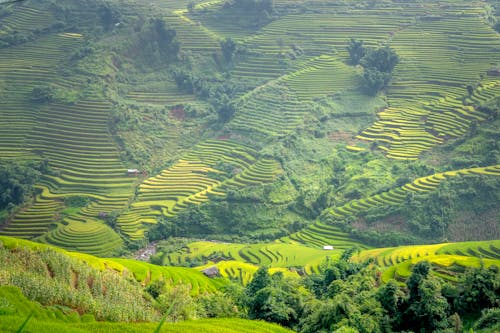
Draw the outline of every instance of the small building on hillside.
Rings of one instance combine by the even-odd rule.
[[[323,250],[334,250],[334,247],[330,245],[324,245],[323,248]]]
[[[487,74],[490,76],[500,76],[500,68],[493,68],[489,70]]]
[[[219,276],[220,274],[219,270],[216,266],[212,266],[202,270],[202,273],[208,277],[210,278],[214,278]]]
[[[128,169],[127,171],[127,175],[130,176],[137,176],[139,174],[139,170],[137,169]]]

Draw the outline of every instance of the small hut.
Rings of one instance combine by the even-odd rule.
[[[500,76],[500,68],[493,68],[489,70],[487,74],[490,76]]]
[[[137,169],[128,169],[127,171],[127,175],[130,176],[137,176],[139,174],[139,170]]]
[[[334,250],[334,247],[330,245],[324,245],[323,248],[323,250]]]
[[[202,270],[202,273],[206,276],[210,278],[214,278],[220,275],[219,269],[215,266],[212,266]]]

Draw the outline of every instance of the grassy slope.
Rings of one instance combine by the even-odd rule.
[[[94,332],[153,332],[158,325],[157,323],[121,323],[95,322],[90,318],[84,316],[80,317],[77,313],[54,307],[43,307],[38,303],[26,299],[16,287],[0,287],[0,332],[15,332],[32,312],[33,316],[22,332],[42,333],[63,332],[73,333]],[[277,333],[291,332],[276,325],[255,321],[236,319],[208,319],[204,320],[164,324],[160,332],[222,332],[226,333],[247,332],[260,332]]]
[[[111,270],[115,271],[121,275],[126,276],[131,273],[135,280],[146,286],[153,281],[159,279],[170,281],[174,284],[185,284],[190,285],[192,294],[198,294],[208,292],[214,292],[224,285],[224,281],[216,279],[210,279],[206,277],[198,270],[180,267],[168,267],[158,266],[139,261],[127,259],[105,259],[82,253],[74,252],[69,252],[63,249],[52,246],[4,236],[0,236],[0,241],[6,249],[27,248],[36,251],[52,250],[63,254],[79,262],[99,270]]]

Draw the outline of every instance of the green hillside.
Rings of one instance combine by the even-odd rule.
[[[301,332],[375,332],[496,330],[500,296],[497,282],[500,240],[500,4],[493,0],[342,0],[152,0],[147,3],[125,0],[26,0],[0,2],[0,253],[4,264],[0,271],[0,330],[15,330],[30,311],[10,310],[10,306],[38,309],[27,331],[62,330],[65,324],[70,331],[153,330],[164,315],[168,320],[162,331],[214,330],[279,332],[281,328],[243,319],[265,320]],[[474,276],[490,281],[480,287]],[[430,300],[420,300],[416,295],[433,295]],[[434,304],[423,311],[419,304]]]
[[[49,309],[41,307],[38,303],[30,301],[21,294],[18,289],[11,287],[0,287],[0,298],[3,302],[1,307],[2,311],[0,325],[1,332],[16,332],[27,317],[33,313],[33,317],[24,328],[23,332],[56,332],[61,331],[74,333],[103,331],[101,332],[153,332],[159,324],[151,323],[139,323],[131,324],[94,322],[90,321],[84,317],[80,317],[75,313],[68,313],[63,310],[57,308]],[[198,321],[175,323],[167,323],[161,328],[160,332],[196,332],[200,331],[207,332],[267,332],[271,333],[280,332],[291,332],[276,325],[261,322],[238,319],[211,319]]]

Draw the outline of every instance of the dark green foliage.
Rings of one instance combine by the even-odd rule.
[[[336,281],[345,280],[350,276],[357,274],[362,269],[367,265],[365,264],[350,262],[349,259],[356,250],[356,248],[352,248],[343,252],[343,253],[339,261],[326,260],[322,265],[321,269],[322,273],[313,275],[306,280],[306,284],[311,291],[319,298],[333,296],[339,290],[335,290],[336,286],[332,286],[332,282]]]
[[[30,32],[26,32],[22,33],[17,31],[14,31],[14,32],[0,36],[0,48],[17,45],[25,43],[34,39],[34,35]]]
[[[230,99],[227,95],[223,94],[217,99],[217,105],[218,103],[217,109],[218,119],[220,123],[226,123],[230,121],[233,117],[236,112],[236,103]]]
[[[227,63],[231,63],[231,62],[237,51],[238,47],[237,43],[231,38],[226,38],[220,42],[220,44],[223,56]]]
[[[177,33],[175,29],[167,25],[167,24],[163,18],[156,17],[151,19],[144,24],[139,35],[139,45],[137,46],[145,59],[151,62],[159,64],[171,63],[177,60],[180,50],[180,44],[177,38]]]
[[[447,316],[448,305],[447,301],[441,294],[441,286],[438,280],[434,278],[424,278],[420,281],[412,280],[418,284],[410,286],[410,284],[407,284],[410,289],[410,295],[408,301],[408,307],[403,317],[403,326],[409,329],[417,330],[421,332],[433,332],[439,329],[443,329],[448,327]],[[415,272],[411,275],[417,274],[419,279],[423,276]]]
[[[256,294],[256,292],[260,290],[269,286],[271,282],[271,280],[270,276],[266,267],[260,267],[256,272],[253,277],[251,281],[247,286],[245,291],[247,295],[251,297],[252,296]]]
[[[387,313],[392,323],[399,323],[400,318],[399,317],[398,309],[401,305],[404,295],[400,288],[398,284],[395,280],[391,279],[386,284],[379,288],[377,294],[377,298],[380,303]]]
[[[146,287],[145,291],[150,294],[153,298],[157,299],[162,292],[163,292],[166,284],[165,281],[161,280],[154,280],[153,282]]]
[[[497,22],[494,26],[493,28],[498,32],[500,33],[500,22]]]
[[[238,307],[235,301],[234,296],[227,292],[219,293],[200,295],[197,300],[203,310],[204,314],[207,318],[224,318],[235,317],[239,315],[238,311]]]
[[[52,86],[48,85],[44,85],[42,86],[37,86],[32,89],[30,99],[33,101],[41,103],[46,103],[51,102],[54,98],[55,93],[55,89]]]
[[[176,58],[180,49],[180,45],[176,38],[176,31],[172,28],[167,26],[165,20],[158,18],[154,18],[151,23],[151,28],[153,33],[153,37],[157,41],[159,48],[160,52],[165,56],[172,58]]]
[[[361,60],[362,66],[366,69],[371,69],[376,70],[380,72],[387,73],[391,73],[400,60],[394,49],[393,49],[388,46],[375,49],[368,49],[365,56]]]
[[[104,31],[109,31],[119,22],[120,18],[119,12],[118,12],[112,7],[108,4],[102,4],[99,9],[99,14]]]
[[[387,324],[387,318],[384,317],[384,311],[380,303],[376,298],[376,274],[371,268],[364,268],[356,274],[348,276],[344,279],[336,280],[331,283],[329,287],[330,293],[320,302],[310,302],[306,307],[305,314],[301,321],[300,328],[300,332],[308,333],[319,332],[330,332],[340,329],[346,330],[349,328],[353,328],[360,332],[380,332],[384,331]]]
[[[481,316],[474,326],[474,329],[492,329],[492,333],[493,332],[500,330],[500,308],[496,307],[498,308],[493,308],[485,310],[482,312]]]
[[[461,280],[461,292],[458,300],[462,313],[473,313],[485,308],[500,307],[500,272],[497,266],[492,266],[488,268],[482,267],[475,269],[470,269],[466,271]]]
[[[48,163],[45,159],[44,161],[23,163],[19,162],[4,162],[0,163],[0,210],[9,206],[21,204],[32,192],[32,187],[38,180],[43,173],[49,172]]]
[[[87,205],[91,202],[90,198],[85,196],[72,196],[68,197],[65,197],[64,200],[65,205],[69,207],[83,207]]]
[[[430,266],[429,262],[425,261],[421,261],[413,267],[412,274],[406,283],[409,291],[409,297],[412,301],[418,298],[418,289],[421,284],[429,275],[430,270]]]
[[[364,81],[363,82],[368,93],[375,95],[390,82],[391,77],[390,73],[386,73],[378,71],[379,70],[369,68],[365,68],[363,73],[363,77]]]
[[[348,47],[347,45],[347,49],[349,53],[349,61],[351,65],[358,65],[363,57],[365,56],[366,50],[363,45],[363,41],[352,38],[351,38]]]
[[[253,279],[245,289],[248,300],[248,314],[251,319],[259,319],[280,324],[284,326],[292,327],[298,323],[302,313],[303,305],[302,297],[298,291],[295,284],[285,279],[282,273],[275,273],[271,278],[265,267],[261,267],[255,274]]]
[[[363,46],[363,41],[351,39],[348,48],[347,46],[350,56],[350,63],[354,65],[360,64],[364,67],[363,80],[364,87],[369,94],[375,95],[382,89],[388,85],[391,79],[393,70],[398,63],[400,59],[394,50],[387,46],[375,49],[365,49]]]

